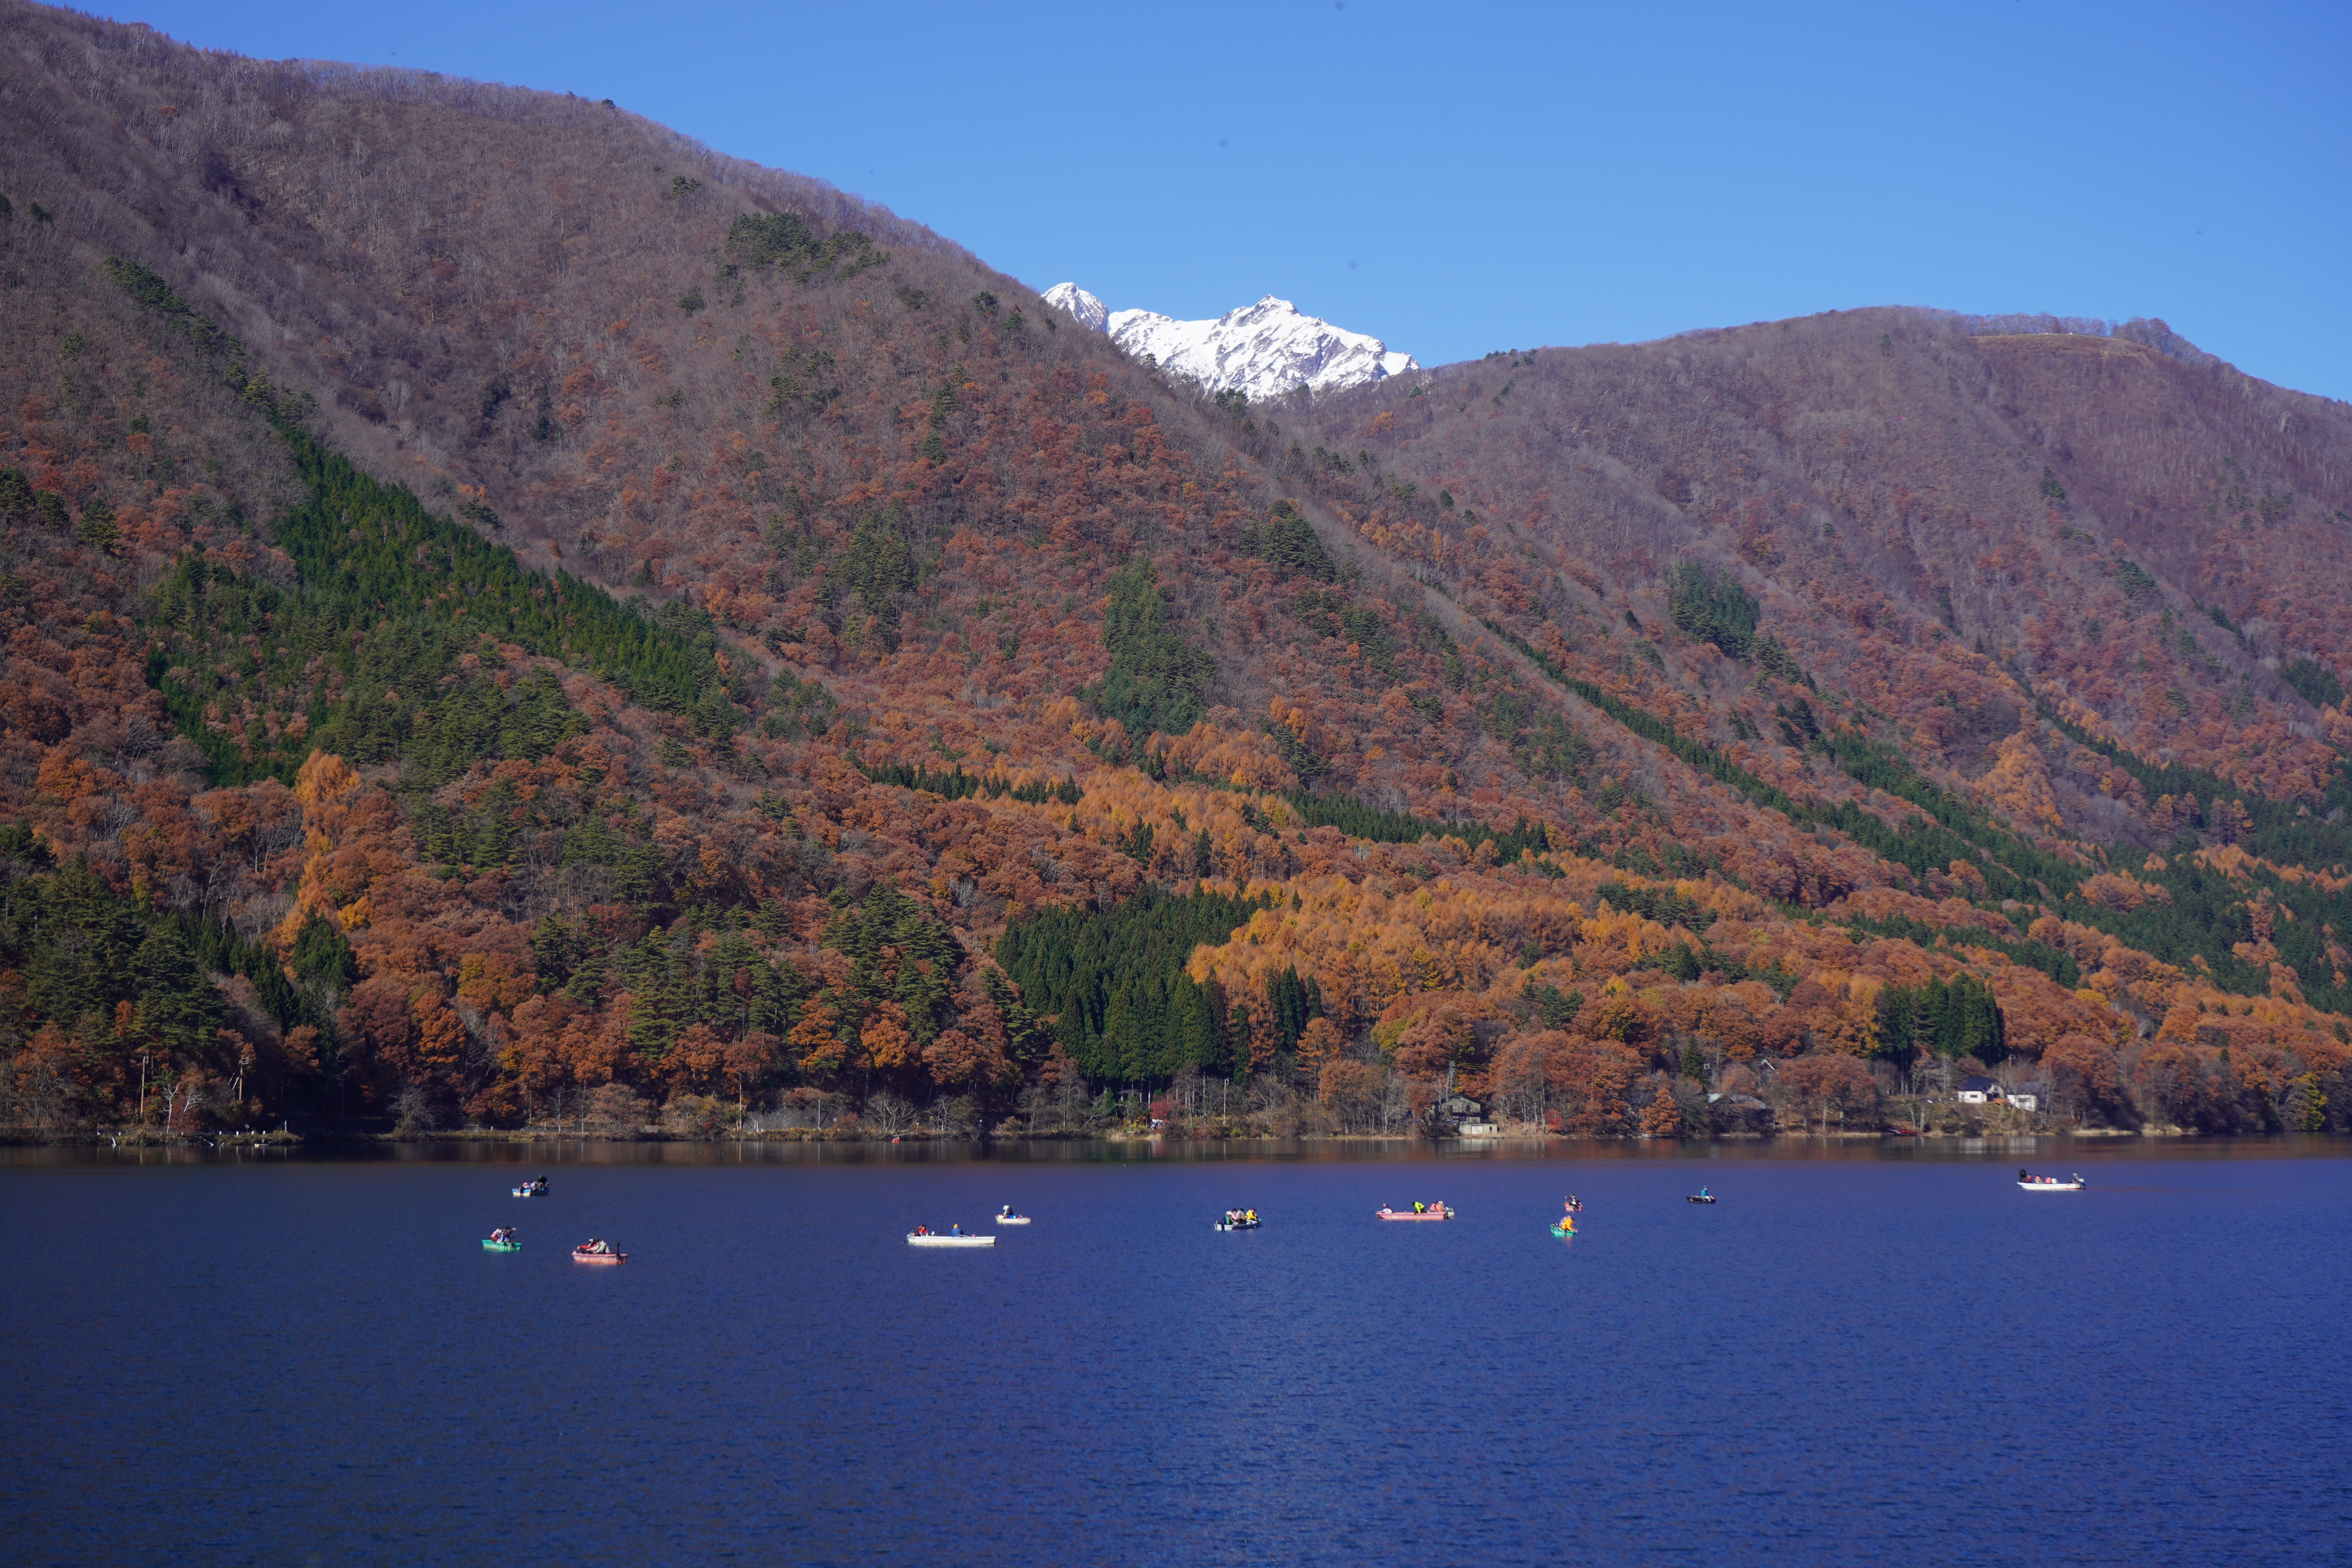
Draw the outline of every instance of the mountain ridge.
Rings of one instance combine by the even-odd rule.
[[[732,163],[597,104],[513,89],[199,55],[152,34],[11,1],[1,115],[21,156],[0,226],[0,1118],[36,1127],[113,1119],[182,1131],[268,1113],[378,1125],[736,1126],[751,1109],[820,1125],[1107,1128],[1124,1091],[1183,1097],[1182,1121],[1238,1131],[1403,1131],[1453,1085],[1528,1127],[1668,1135],[1721,1131],[1707,1093],[1964,1126],[1931,1087],[1965,1061],[2046,1082],[2068,1121],[2238,1129],[2341,1125],[2347,1108],[2342,662],[2347,426],[2341,407],[2267,388],[2148,328],[2123,337],[1873,310],[1622,345],[1499,355],[1289,402],[1232,398],[1137,358],[955,246],[813,182]],[[140,1096],[142,1052],[172,1097]]]
[[[1046,290],[1044,300],[1165,373],[1194,383],[1210,393],[1237,393],[1262,403],[1276,401],[1298,389],[1323,395],[1419,371],[1412,355],[1390,352],[1381,339],[1339,329],[1271,294],[1211,321],[1183,321],[1147,310],[1109,310],[1098,298],[1069,282]]]

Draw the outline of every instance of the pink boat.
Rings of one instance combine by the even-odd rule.
[[[625,1263],[629,1256],[625,1253],[610,1251],[601,1252],[593,1251],[583,1246],[573,1248],[572,1256],[576,1262],[601,1265],[617,1265]]]
[[[1431,1205],[1424,1211],[1397,1210],[1385,1207],[1376,1212],[1376,1217],[1384,1221],[1444,1221],[1455,1216],[1455,1212],[1441,1203]]]

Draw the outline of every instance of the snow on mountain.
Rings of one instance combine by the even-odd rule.
[[[1338,390],[1421,369],[1409,354],[1391,352],[1377,338],[1339,329],[1272,295],[1215,320],[1183,321],[1149,310],[1130,310],[1106,313],[1101,300],[1069,282],[1047,291],[1045,300],[1110,336],[1133,357],[1151,356],[1162,371],[1198,381],[1212,391],[1241,390],[1256,402],[1276,398],[1303,384],[1318,393]]]
[[[1061,310],[1087,327],[1097,331],[1108,331],[1108,308],[1100,299],[1079,288],[1073,282],[1064,282],[1046,291],[1042,298],[1046,305]]]

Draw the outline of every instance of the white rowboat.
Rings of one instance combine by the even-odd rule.
[[[931,1247],[993,1247],[997,1238],[993,1236],[966,1236],[909,1233],[906,1239],[910,1246]]]
[[[2067,1182],[2043,1181],[2021,1181],[2017,1184],[2021,1190],[2032,1193],[2063,1193],[2077,1192],[2084,1189],[2084,1184],[2079,1179]]]
[[[1006,1226],[1026,1226],[1032,1223],[1031,1217],[1024,1215],[1001,1215],[994,1216],[995,1224]]]

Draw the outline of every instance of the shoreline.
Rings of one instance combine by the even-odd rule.
[[[757,1132],[689,1133],[646,1128],[585,1131],[540,1127],[393,1132],[344,1129],[211,1134],[97,1129],[56,1130],[0,1129],[0,1148],[86,1148],[109,1151],[190,1150],[259,1152],[427,1147],[559,1148],[567,1144],[862,1147],[1051,1144],[1196,1150],[1313,1146],[1525,1151],[1554,1145],[1658,1147],[1684,1145],[1984,1147],[2058,1141],[2105,1144],[2146,1141],[2168,1145],[2258,1143],[2299,1137],[2327,1142],[2329,1134],[2284,1132],[2207,1133],[2170,1127],[2138,1129],[2084,1128],[1962,1131],[1898,1130],[1743,1132],[1682,1138],[1538,1132],[1431,1139],[1419,1133],[1180,1133],[1128,1131],[952,1131],[921,1128],[888,1135],[863,1129],[786,1129]]]

